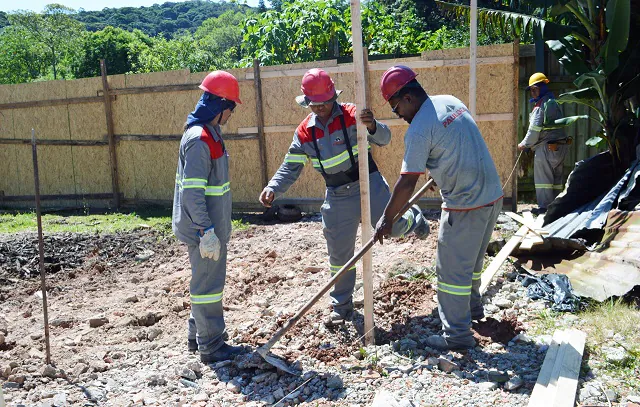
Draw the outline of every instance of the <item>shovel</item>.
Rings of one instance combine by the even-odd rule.
[[[311,299],[292,317],[288,321],[285,325],[276,332],[266,344],[257,349],[258,354],[267,362],[281,370],[296,376],[299,372],[289,367],[284,360],[268,354],[269,351],[281,337],[293,327],[303,315],[307,313],[312,306],[325,294],[328,292],[335,283],[344,273],[355,265],[362,257],[367,252],[372,248],[375,243],[374,236],[335,274],[318,293]],[[394,218],[393,224],[408,210],[413,206],[426,191],[434,185],[433,179],[430,179],[404,206]]]

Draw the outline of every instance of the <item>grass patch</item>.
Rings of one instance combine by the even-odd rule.
[[[74,232],[78,233],[87,232],[111,233],[125,231],[129,231],[141,228],[152,228],[167,233],[171,232],[171,213],[167,211],[142,211],[144,212],[88,214],[71,214],[67,215],[55,214],[43,214],[42,219],[43,232]],[[37,221],[35,211],[15,214],[0,214],[0,233],[37,232]]]
[[[142,228],[151,228],[166,234],[171,234],[171,210],[165,209],[149,209],[126,213],[122,212],[102,213],[67,213],[63,214],[53,213],[43,214],[42,219],[43,231],[46,233],[63,232],[86,233],[110,233],[131,231]],[[8,213],[0,214],[0,233],[37,232],[37,221],[35,212],[24,212],[22,213]],[[249,228],[250,224],[242,219],[232,219],[232,227],[234,231],[241,231]]]
[[[628,389],[640,389],[640,329],[640,311],[634,306],[626,303],[620,299],[612,300],[601,303],[593,303],[583,312],[579,314],[582,323],[580,328],[587,333],[587,346],[592,356],[589,364],[596,370],[598,377],[608,376],[612,378],[611,384],[617,387],[617,391],[622,394],[627,393]],[[630,357],[623,363],[612,363],[606,360],[604,347],[624,348]]]

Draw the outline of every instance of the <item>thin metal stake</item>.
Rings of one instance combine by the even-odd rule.
[[[37,222],[38,234],[39,256],[39,263],[44,316],[45,339],[46,349],[46,363],[51,365],[50,344],[50,339],[48,319],[48,312],[44,260],[44,248],[41,215],[41,209],[39,185],[39,174],[38,167],[37,150],[35,134],[35,131],[32,127],[32,150],[34,177],[35,189],[35,195]]]

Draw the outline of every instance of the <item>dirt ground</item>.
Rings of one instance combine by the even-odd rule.
[[[189,312],[189,288],[190,270],[185,246],[151,229],[143,228],[130,233],[113,235],[61,234],[46,236],[47,289],[52,361],[56,368],[73,373],[80,359],[96,371],[110,369],[114,361],[128,354],[164,347],[167,359],[186,352],[186,322]],[[300,222],[288,224],[266,224],[257,217],[248,217],[249,229],[234,232],[228,249],[228,266],[224,300],[227,328],[232,341],[256,346],[265,343],[276,330],[320,289],[329,278],[328,261],[319,216],[307,216]],[[423,242],[411,236],[381,246],[376,244],[373,254],[377,343],[385,343],[434,328],[431,316],[437,314],[434,289],[431,285],[437,238],[438,214],[435,210],[430,217],[431,235]],[[42,302],[37,267],[37,238],[32,232],[0,236],[0,322],[4,321],[7,333],[5,343],[1,345],[0,366],[41,357],[44,350]],[[355,324],[331,329],[324,327],[320,320],[329,313],[328,298],[319,302],[273,349],[274,353],[293,361],[305,356],[330,364],[338,363],[341,357],[352,355],[362,346],[363,322],[360,308]],[[477,338],[483,344],[512,339],[518,327],[496,322],[497,326],[477,328]],[[359,283],[355,297],[356,303],[363,298]],[[504,339],[492,334],[504,330]],[[392,274],[400,277],[388,279]]]

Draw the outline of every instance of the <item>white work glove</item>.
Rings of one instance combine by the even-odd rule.
[[[204,234],[200,238],[199,250],[202,258],[210,258],[217,262],[220,256],[220,242],[214,230],[213,226],[212,226],[204,230]]]

